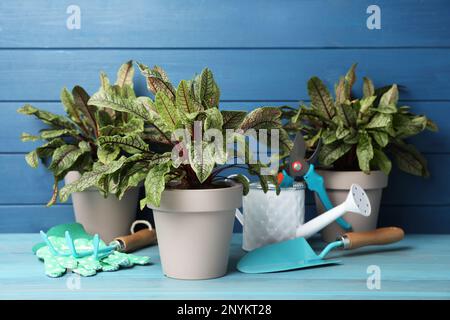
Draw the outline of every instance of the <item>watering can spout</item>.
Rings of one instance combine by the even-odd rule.
[[[350,189],[346,201],[311,220],[297,228],[296,233],[296,237],[308,238],[324,228],[328,225],[348,212],[356,213],[365,216],[369,216],[371,211],[370,201],[362,188],[358,184],[353,184]]]

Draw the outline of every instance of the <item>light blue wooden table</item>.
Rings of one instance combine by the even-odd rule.
[[[101,273],[91,278],[79,278],[70,273],[61,278],[51,279],[44,275],[43,266],[31,252],[32,245],[40,240],[38,234],[0,234],[0,299],[7,299],[450,299],[450,235],[408,235],[402,242],[386,247],[362,248],[352,252],[335,251],[330,257],[342,257],[342,264],[332,266],[272,274],[250,275],[240,273],[235,270],[236,260],[244,254],[240,248],[241,235],[236,234],[233,239],[229,272],[224,278],[200,281],[183,281],[166,278],[162,274],[157,247],[153,246],[138,253],[152,256],[154,264],[149,266],[142,266],[111,273]],[[367,286],[367,268],[372,265],[379,266],[381,273],[381,288],[370,290]],[[316,241],[312,245],[318,249],[323,245]]]

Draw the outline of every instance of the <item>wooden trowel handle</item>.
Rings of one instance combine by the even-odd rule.
[[[136,232],[133,234],[116,238],[114,240],[119,242],[121,245],[121,250],[119,251],[126,252],[132,252],[139,249],[150,245],[156,242],[156,233],[155,229],[150,230],[146,228]]]
[[[384,228],[380,228],[372,231],[364,232],[353,232],[347,233],[343,236],[343,240],[345,245],[345,249],[354,249],[365,246],[374,245],[381,245],[394,243],[399,241],[403,239],[404,235],[404,231],[400,228],[396,227],[386,227]]]

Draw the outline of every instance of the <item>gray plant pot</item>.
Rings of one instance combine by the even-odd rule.
[[[225,275],[227,269],[229,254],[229,248],[232,234],[236,208],[242,207],[242,185],[231,183],[228,187],[212,189],[180,190],[170,189],[163,192],[160,207],[149,206],[153,211],[163,272],[167,276],[173,278],[194,280],[216,278]]]
[[[139,189],[137,188],[130,188],[120,201],[116,196],[112,195],[105,198],[94,188],[82,192],[72,193],[72,199],[76,222],[81,223],[88,233],[94,234],[96,233],[100,235],[101,239],[108,243],[117,237],[130,234],[130,226],[135,220],[139,193]],[[65,177],[65,183],[67,184],[79,179],[80,173],[76,171],[70,171]]]
[[[344,202],[350,189],[351,184],[355,183],[360,185],[365,191],[370,201],[372,210],[370,216],[366,217],[356,214],[347,213],[343,216],[345,220],[352,224],[353,231],[368,231],[376,229],[378,220],[379,211],[382,195],[382,189],[386,187],[388,183],[388,176],[380,171],[373,171],[369,174],[366,174],[361,171],[343,171],[317,170],[317,173],[321,175],[324,179],[326,189],[329,197],[334,206]],[[324,241],[331,242],[346,232],[335,222],[322,229],[321,234]],[[318,215],[324,212],[324,208],[316,194],[315,200]]]

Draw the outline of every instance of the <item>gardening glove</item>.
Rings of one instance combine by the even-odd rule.
[[[68,269],[82,276],[93,276],[99,271],[117,271],[121,267],[130,267],[136,264],[143,265],[150,263],[150,258],[117,252],[113,252],[107,255],[97,259],[92,255],[80,258],[76,258],[72,256],[54,256],[48,246],[41,246],[36,252],[37,257],[44,261],[45,274],[50,277],[61,277]],[[70,252],[65,237],[48,236],[49,241],[58,252]],[[74,239],[74,244],[77,252],[87,251],[91,251],[93,247],[93,241],[86,238]],[[107,246],[102,242],[100,242],[100,248]]]

